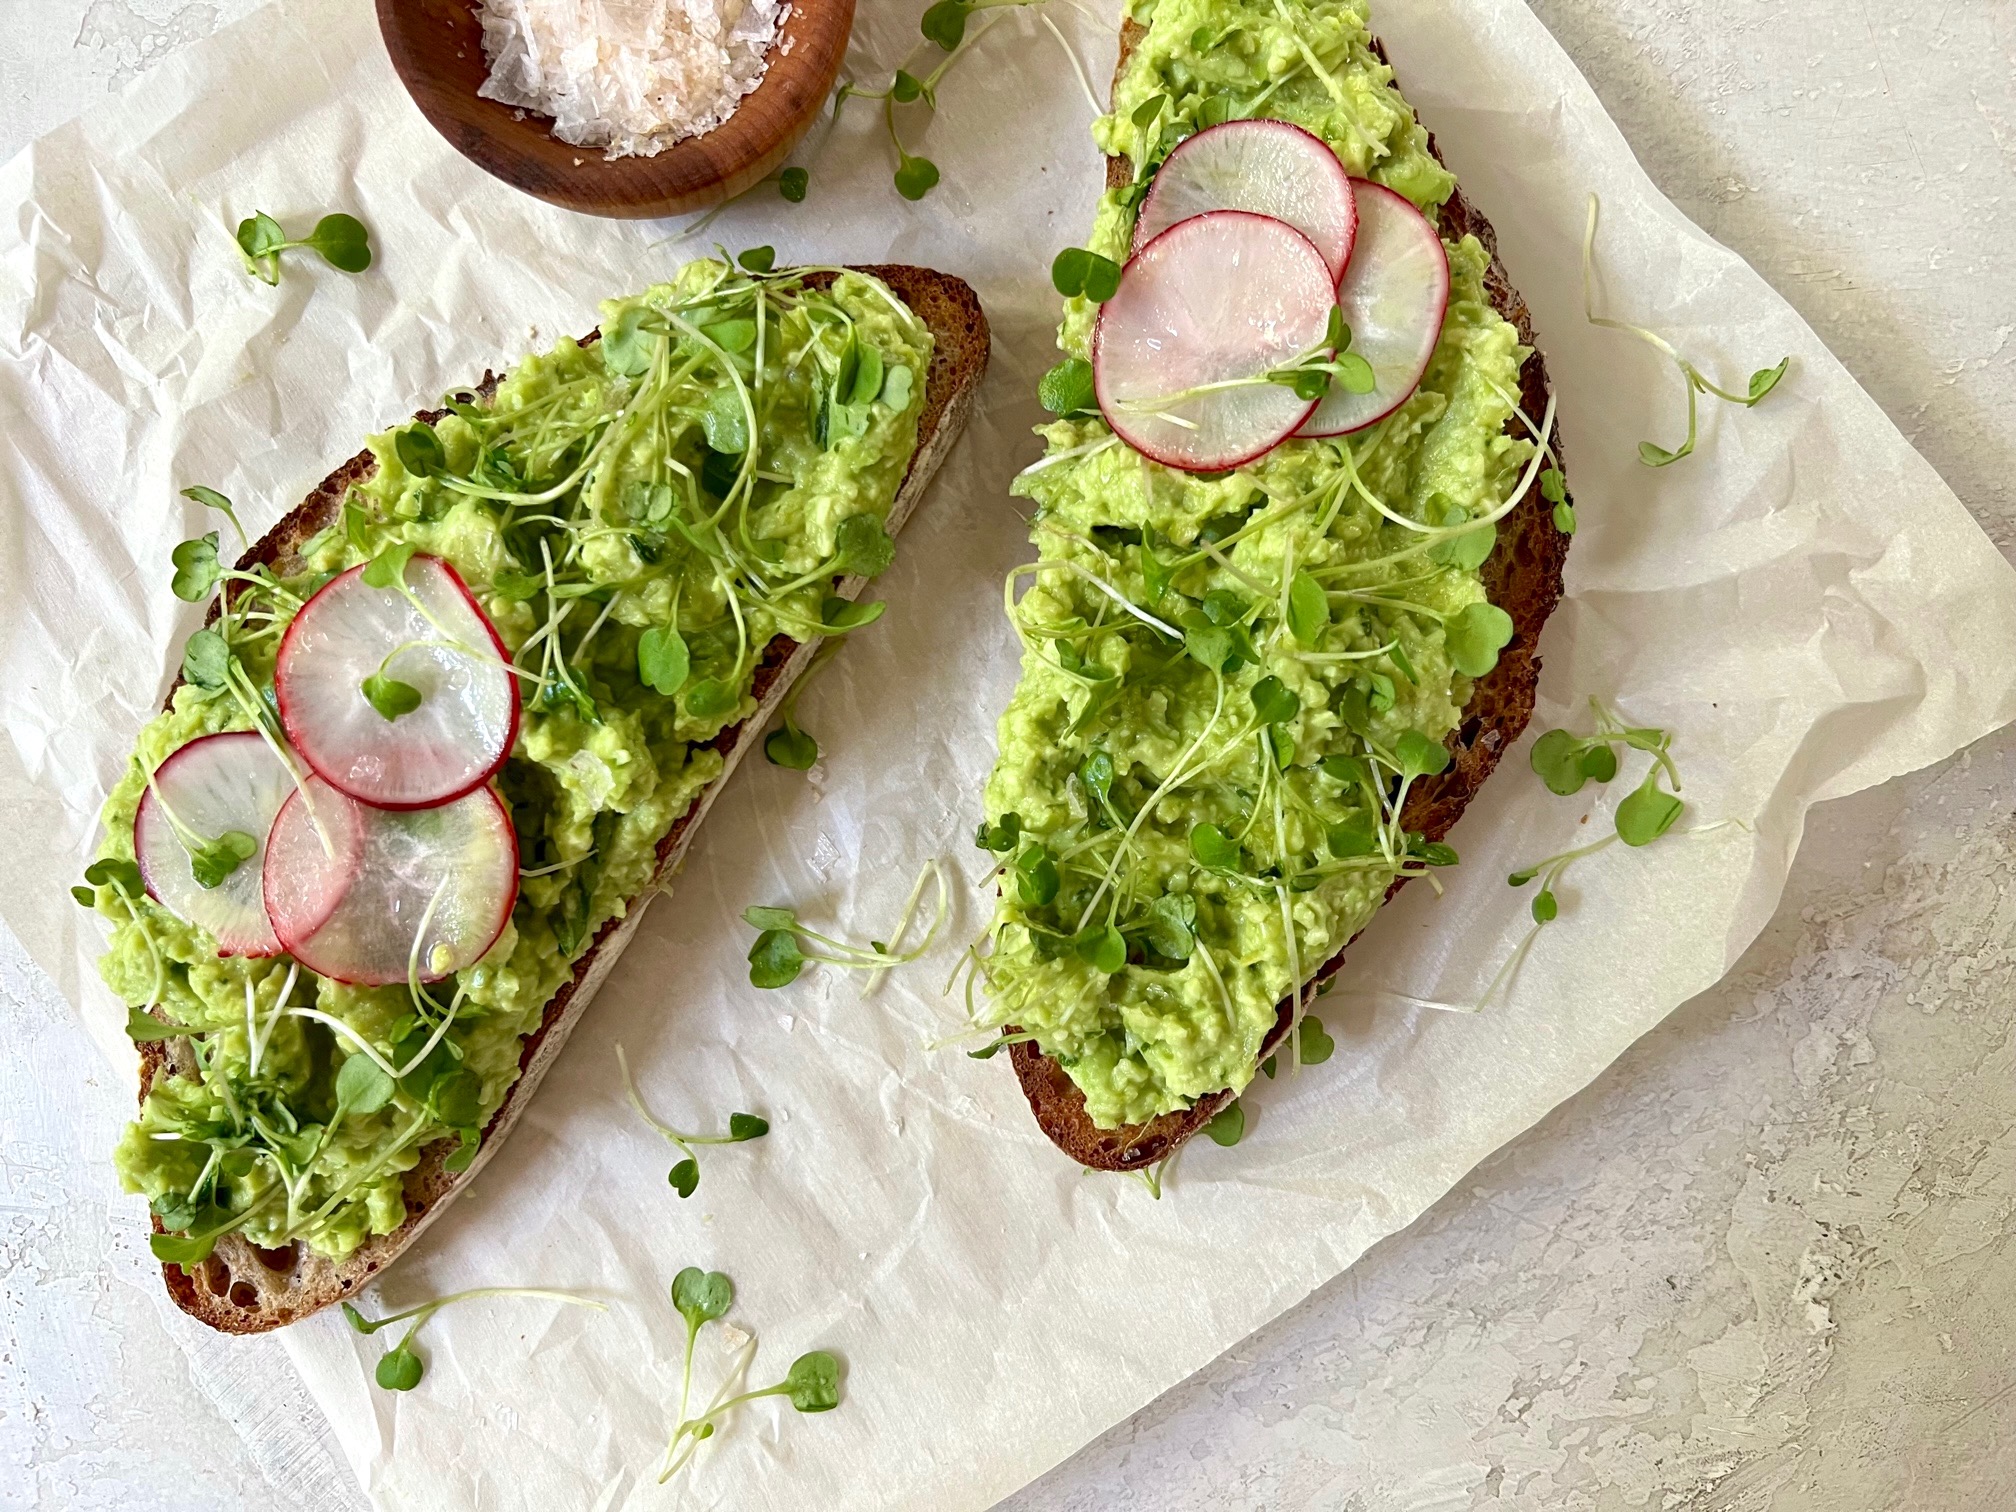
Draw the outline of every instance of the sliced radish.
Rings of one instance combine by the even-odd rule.
[[[1259,456],[1296,431],[1315,407],[1284,385],[1260,380],[1192,394],[1197,387],[1258,378],[1303,356],[1323,341],[1335,297],[1327,266],[1309,239],[1282,221],[1244,211],[1214,211],[1183,220],[1144,246],[1125,266],[1117,293],[1102,306],[1091,347],[1098,406],[1116,433],[1155,462],[1190,471],[1227,470]]]
[[[1434,226],[1404,197],[1368,180],[1352,179],[1358,207],[1357,240],[1337,295],[1351,338],[1349,350],[1370,363],[1376,380],[1372,391],[1355,395],[1334,384],[1297,435],[1330,436],[1364,429],[1390,414],[1418,388],[1437,344],[1449,300],[1450,276],[1446,250]]]
[[[455,570],[439,557],[415,554],[405,568],[405,581],[425,613],[397,590],[366,585],[361,566],[339,574],[315,594],[291,622],[278,653],[274,679],[279,712],[289,740],[321,778],[349,796],[382,808],[413,809],[445,803],[477,788],[502,766],[518,734],[519,701],[505,646]],[[419,692],[418,707],[389,720],[365,697],[364,684],[381,673]]]
[[[1243,210],[1278,219],[1304,233],[1329,267],[1333,285],[1342,275],[1350,257],[1358,226],[1358,211],[1351,180],[1335,153],[1318,137],[1288,122],[1266,119],[1228,121],[1192,135],[1169,154],[1157,172],[1138,217],[1134,241],[1137,249],[1179,222],[1214,210]]]
[[[134,825],[134,853],[149,895],[171,912],[210,933],[223,956],[271,956],[283,948],[265,914],[260,883],[263,855],[274,818],[293,789],[292,775],[255,730],[201,736],[176,750],[158,766],[137,810]],[[254,848],[214,885],[206,888],[197,879],[192,853],[231,834],[251,838]]]
[[[265,909],[284,948],[311,971],[347,983],[380,987],[405,982],[412,964],[421,980],[437,980],[480,960],[503,931],[518,892],[518,852],[515,833],[502,803],[487,785],[447,804],[421,810],[386,810],[362,804],[313,777],[281,807],[268,842],[263,873]]]

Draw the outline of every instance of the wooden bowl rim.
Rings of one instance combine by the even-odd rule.
[[[720,126],[651,155],[609,159],[601,148],[571,145],[552,135],[550,118],[475,94],[488,72],[475,0],[374,0],[380,32],[395,72],[420,113],[460,154],[510,186],[565,209],[625,219],[664,216],[710,207],[748,189],[777,167],[819,115],[832,91],[851,33],[856,0],[789,0],[762,79]],[[454,39],[433,52],[422,48],[420,28],[444,26]]]

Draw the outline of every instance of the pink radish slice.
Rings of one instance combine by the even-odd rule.
[[[137,810],[134,825],[134,853],[150,896],[174,914],[211,934],[223,956],[271,956],[282,948],[264,910],[260,882],[263,853],[274,818],[294,787],[291,775],[263,738],[253,730],[203,736],[179,748],[160,764]],[[258,847],[214,887],[203,888],[193,872],[190,847],[212,842],[232,830],[253,837]]]
[[[1338,292],[1338,301],[1351,334],[1350,351],[1366,359],[1374,370],[1375,386],[1369,393],[1353,394],[1334,384],[1297,435],[1330,436],[1361,430],[1384,418],[1411,396],[1420,383],[1437,345],[1449,299],[1450,275],[1446,250],[1434,226],[1405,197],[1367,180],[1352,179],[1358,207],[1358,237]]]
[[[417,944],[419,979],[436,980],[476,963],[502,933],[519,890],[516,834],[501,801],[487,785],[445,805],[419,810],[386,810],[364,805],[311,777],[304,792],[337,852],[331,857],[298,792],[282,806],[268,842],[263,874],[265,906],[281,944],[303,965],[323,976],[356,985],[383,986],[406,982]]]
[[[1323,342],[1335,296],[1327,266],[1309,239],[1282,221],[1242,211],[1214,211],[1183,220],[1142,248],[1125,266],[1117,293],[1102,306],[1091,344],[1095,389],[1102,413],[1117,434],[1152,460],[1190,472],[1232,469],[1268,451],[1300,426],[1315,406],[1283,385],[1259,381],[1158,404],[1199,386],[1257,377],[1299,358]]]
[[[1328,266],[1333,284],[1342,276],[1353,249],[1359,213],[1350,178],[1334,152],[1319,138],[1297,126],[1277,120],[1255,119],[1228,121],[1195,134],[1170,153],[1157,172],[1138,217],[1134,243],[1138,249],[1170,226],[1214,210],[1243,210],[1281,220],[1310,239]]]
[[[339,574],[313,596],[290,624],[277,656],[274,681],[281,719],[289,740],[317,775],[351,797],[382,808],[417,809],[447,802],[479,787],[504,764],[519,731],[519,697],[504,645],[454,569],[438,557],[416,554],[406,566],[405,581],[439,627],[397,591],[364,584],[361,566]],[[389,721],[364,697],[363,686],[383,665],[384,675],[417,689],[422,699],[414,710]]]

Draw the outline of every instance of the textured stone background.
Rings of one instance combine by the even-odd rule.
[[[1780,914],[1729,979],[1676,1014],[1592,1086],[1323,1291],[1005,1504],[1000,1512],[1182,1512],[1236,1508],[1390,1512],[1518,1507],[1685,1512],[2000,1512],[2016,1503],[2015,1052],[2007,1025],[2016,961],[2015,735],[2002,734],[1943,766],[1816,812]],[[1745,255],[1795,304],[1953,486],[2004,551],[2016,550],[2016,288],[2005,252],[2016,233],[2016,0],[1533,0],[1667,193],[1710,232]],[[53,1204],[87,1149],[109,1144],[112,1121],[55,1145],[39,1133],[79,1099],[34,1069],[71,1066],[105,1077],[67,1011],[0,935],[0,993],[10,1045],[0,1061],[0,1503],[49,1506],[237,1509],[271,1505],[257,1425],[292,1409],[254,1342],[231,1353],[229,1414],[206,1408],[140,1281],[146,1260],[104,1203]],[[0,155],[97,100],[163,54],[253,9],[253,0],[0,0]]]

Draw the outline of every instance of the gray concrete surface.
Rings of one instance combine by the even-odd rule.
[[[1513,1507],[1690,1512],[1997,1512],[2016,1503],[2015,1049],[2007,1026],[2016,972],[2016,803],[2009,798],[2016,737],[2005,732],[1942,767],[1817,811],[1779,915],[1728,980],[1684,1008],[1591,1087],[1330,1286],[1003,1505],[1002,1512],[1165,1512],[1233,1508],[1387,1512]],[[2016,0],[1533,0],[1664,188],[1703,227],[1744,254],[1796,305],[1953,486],[2005,552],[2016,548],[2016,290],[2003,253],[2016,229]],[[0,1071],[0,1497],[66,1507],[254,1508],[272,1499],[240,1430],[286,1405],[249,1386],[228,1420],[207,1408],[141,1296],[106,1274],[132,1264],[102,1205],[50,1206],[81,1146],[10,1138],[62,1093],[33,1069],[99,1063],[58,1002],[1,948],[0,994],[13,1043]],[[91,103],[165,52],[251,9],[253,0],[0,0],[0,156]],[[112,1373],[118,1392],[64,1391]],[[105,1249],[104,1267],[53,1263]]]

